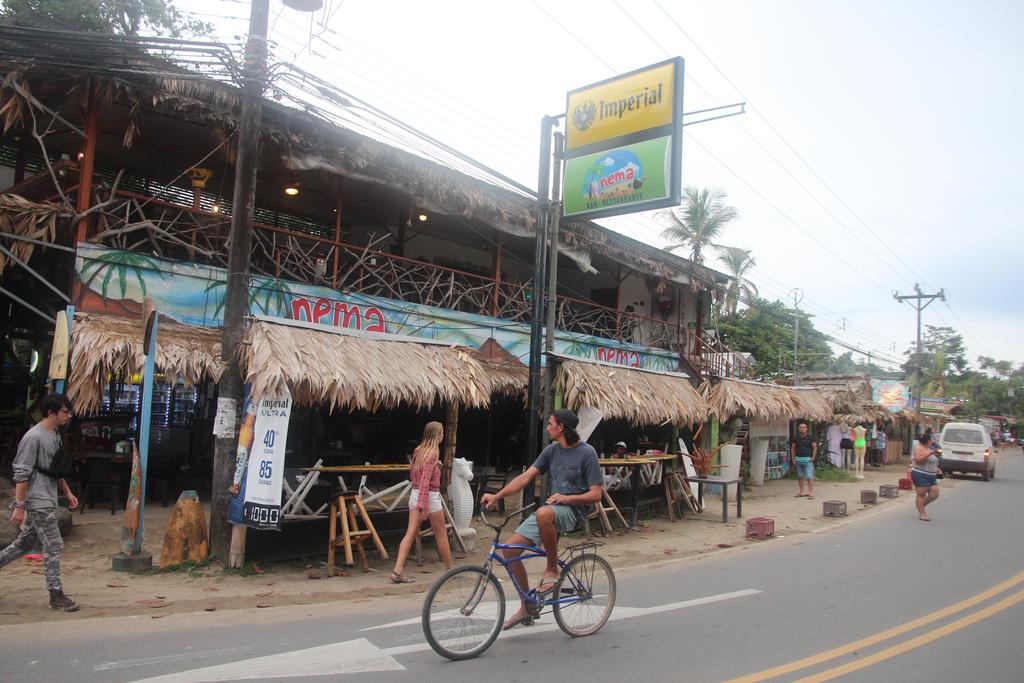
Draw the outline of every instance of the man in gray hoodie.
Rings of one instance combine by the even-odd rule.
[[[55,454],[61,445],[58,429],[67,425],[73,415],[71,402],[62,393],[45,396],[37,405],[44,417],[26,433],[20,442],[13,466],[15,493],[11,522],[20,528],[19,534],[11,544],[0,552],[0,568],[32,549],[38,540],[43,545],[44,575],[50,597],[49,604],[52,609],[68,612],[79,610],[79,605],[63,593],[60,571],[60,560],[63,544],[57,522],[58,490],[64,493],[71,509],[77,507],[78,501],[64,479],[58,479],[39,470],[50,468]]]

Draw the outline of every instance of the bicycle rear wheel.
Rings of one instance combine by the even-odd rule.
[[[461,566],[448,571],[438,579],[428,591],[422,610],[422,625],[426,639],[435,652],[451,660],[460,660],[476,657],[485,651],[496,639],[502,627],[505,611],[505,598],[497,579],[479,566]]]
[[[590,635],[597,632],[606,622],[611,614],[616,599],[616,581],[610,565],[605,559],[593,553],[589,553],[576,556],[570,561],[561,575],[554,594],[559,601],[575,596],[575,601],[553,605],[553,612],[555,620],[560,629],[568,635],[575,637]]]

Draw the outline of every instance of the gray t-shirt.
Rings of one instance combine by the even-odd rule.
[[[540,472],[549,474],[549,492],[567,495],[575,495],[586,493],[592,485],[603,485],[603,478],[595,449],[587,443],[581,441],[574,446],[566,449],[561,447],[557,442],[553,442],[544,449],[533,464]],[[572,506],[578,522],[582,522],[584,516],[588,513],[587,506]]]
[[[58,505],[58,493],[57,480],[36,470],[36,466],[47,468],[51,465],[53,457],[60,445],[60,438],[57,433],[38,424],[26,432],[19,444],[16,456],[13,463],[13,479],[15,483],[28,482],[28,489],[25,500],[26,510],[54,508]]]

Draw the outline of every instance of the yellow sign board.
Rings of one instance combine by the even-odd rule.
[[[600,149],[636,142],[638,133],[644,139],[671,134],[676,117],[681,115],[681,98],[682,60],[677,58],[576,90],[568,93],[565,148],[567,158]]]
[[[64,311],[59,311],[56,317],[56,323],[48,373],[48,380],[65,380],[67,376],[69,353],[69,344],[70,338],[68,324],[68,314]]]

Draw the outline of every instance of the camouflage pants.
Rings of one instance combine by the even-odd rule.
[[[62,590],[60,567],[60,558],[63,547],[63,541],[59,531],[55,507],[46,509],[26,510],[26,517],[18,535],[12,543],[0,552],[0,568],[34,549],[38,543],[42,543],[44,560],[44,575],[48,590]]]

